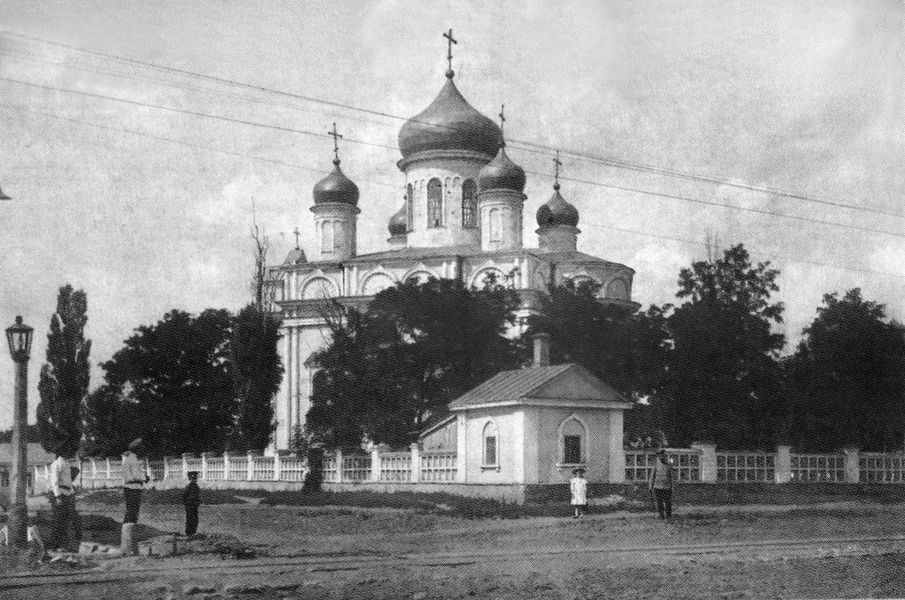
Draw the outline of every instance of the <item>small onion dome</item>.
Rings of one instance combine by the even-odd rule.
[[[406,122],[402,127],[398,136],[399,148],[404,159],[417,152],[435,150],[465,150],[494,155],[502,142],[502,133],[499,127],[490,119],[480,113],[467,102],[454,84],[451,73],[447,73],[447,82],[432,103],[423,111]]]
[[[565,201],[559,192],[560,185],[557,182],[554,186],[554,194],[548,201],[539,208],[536,214],[537,223],[540,227],[544,227],[560,225],[565,225],[573,227],[577,227],[579,216],[578,210],[572,205]]]
[[[302,264],[307,262],[306,256],[303,250],[299,248],[294,248],[288,253],[286,258],[283,264],[286,265]]]
[[[403,236],[407,234],[406,206],[404,205],[389,219],[388,226],[389,232],[392,237],[399,236]]]
[[[356,206],[359,198],[359,190],[355,183],[345,176],[339,166],[340,162],[338,159],[333,161],[334,169],[329,175],[317,183],[313,189],[314,204],[333,203],[344,203]]]
[[[495,158],[481,169],[478,178],[479,190],[503,189],[523,192],[526,182],[525,172],[522,168],[509,159],[505,151],[505,147],[501,146]]]

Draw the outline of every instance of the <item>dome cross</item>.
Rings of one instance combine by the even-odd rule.
[[[448,31],[443,33],[443,37],[447,39],[448,43],[448,53],[447,57],[448,61],[448,66],[447,77],[452,77],[454,73],[452,69],[452,44],[458,44],[458,40],[454,39],[451,27]]]
[[[557,149],[555,158],[553,160],[555,169],[554,180],[554,189],[558,190],[560,186],[559,182],[559,178],[560,168],[563,164],[559,159],[560,153]]]
[[[500,120],[500,124],[501,136],[504,140],[504,128],[506,119],[504,114],[505,108],[505,104],[501,104],[501,110],[499,114]]]
[[[295,236],[296,244],[296,249],[300,249],[299,239],[300,233],[298,227],[296,227],[293,232]]]
[[[339,165],[340,161],[338,154],[338,139],[344,138],[342,134],[338,134],[336,124],[334,121],[332,131],[327,132],[330,136],[334,138],[334,151],[335,157],[333,161],[335,165]]]

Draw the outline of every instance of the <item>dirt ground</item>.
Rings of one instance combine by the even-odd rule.
[[[0,579],[1,599],[162,598],[408,598],[415,600],[465,598],[831,598],[905,597],[905,534],[905,504],[852,502],[802,507],[682,507],[671,522],[662,522],[649,513],[619,511],[573,519],[566,516],[567,505],[550,510],[561,515],[506,519],[461,517],[443,505],[413,509],[321,506],[269,506],[248,498],[231,503],[202,506],[200,531],[211,539],[233,539],[256,552],[255,559],[239,560],[224,555],[192,553],[170,558],[139,557],[95,560],[90,567],[20,569]],[[152,534],[180,531],[183,517],[180,505],[150,504],[142,507],[141,520]],[[78,508],[89,523],[122,518],[120,505],[82,501]]]

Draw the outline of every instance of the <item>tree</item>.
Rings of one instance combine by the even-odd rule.
[[[516,293],[491,281],[484,289],[468,289],[460,281],[432,279],[424,283],[406,282],[382,291],[374,297],[364,314],[334,305],[338,311],[327,317],[332,336],[331,345],[313,355],[309,364],[317,369],[311,408],[306,419],[311,436],[328,447],[356,448],[364,437],[399,447],[414,441],[425,424],[444,415],[448,402],[501,370],[515,367],[519,362],[518,345],[506,336],[518,299]]]
[[[237,415],[230,441],[230,449],[243,451],[265,448],[269,443],[274,427],[273,397],[277,394],[282,377],[283,369],[277,347],[280,336],[278,319],[254,304],[249,304],[235,317],[232,330],[230,349],[234,387],[237,403]]]
[[[833,451],[846,444],[855,444],[868,451],[886,451],[902,445],[905,426],[905,410],[902,405],[905,394],[905,328],[898,323],[885,321],[885,306],[862,298],[860,288],[847,291],[840,299],[838,294],[826,294],[817,316],[808,328],[795,353],[786,361],[790,398],[790,430],[792,443],[802,451]]]
[[[84,328],[87,322],[87,296],[83,290],[74,291],[68,284],[59,289],[56,312],[52,315],[45,363],[41,369],[38,387],[40,401],[37,407],[37,421],[42,447],[49,452],[71,455],[77,452],[81,440],[80,409],[88,390],[90,375],[89,356],[92,343],[84,338]]]
[[[130,435],[142,436],[149,453],[156,456],[223,449],[234,422],[235,404],[229,358],[229,345],[232,321],[227,310],[208,309],[196,317],[178,310],[170,311],[156,325],[139,327],[112,359],[103,364],[108,390],[103,394],[115,394],[116,409],[128,418]],[[114,402],[108,395],[92,398],[92,406],[101,410],[89,411],[89,417],[102,424],[104,411],[109,411]],[[104,426],[92,432],[92,437],[103,440],[106,435]],[[117,445],[128,441],[120,438]],[[125,426],[120,419],[117,426]]]
[[[669,336],[665,353],[665,367],[659,380],[652,388],[652,403],[662,417],[670,443],[686,445],[697,439],[709,440],[725,447],[754,449],[773,446],[785,417],[782,396],[782,371],[778,358],[784,343],[784,335],[772,332],[772,326],[782,322],[783,304],[770,302],[770,295],[779,289],[775,281],[779,271],[769,268],[769,263],[752,264],[748,252],[740,244],[724,251],[720,259],[696,262],[680,272],[678,298],[686,301],[668,313],[665,323]]]

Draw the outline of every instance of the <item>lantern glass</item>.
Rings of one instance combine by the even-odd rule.
[[[17,316],[15,324],[6,329],[6,334],[10,352],[14,360],[24,360],[29,358],[32,339],[33,328],[22,323],[22,316]]]

